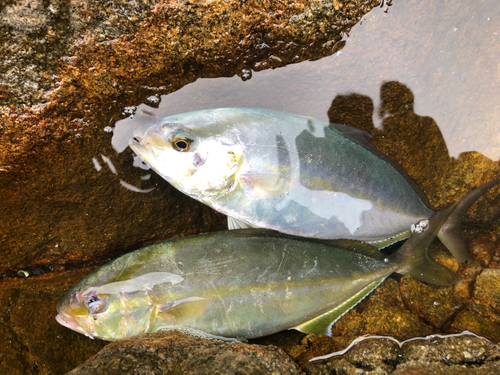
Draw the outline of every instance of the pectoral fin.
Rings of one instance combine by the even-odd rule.
[[[342,315],[354,307],[378,286],[386,277],[383,277],[369,284],[360,291],[337,307],[321,315],[294,328],[304,333],[311,333],[331,336],[331,327]]]
[[[228,225],[228,229],[231,230],[244,229],[255,228],[257,228],[240,220],[230,216],[227,217]]]
[[[243,174],[238,177],[239,182],[243,188],[245,192],[255,195],[278,195],[288,192],[290,184],[290,179],[284,176],[277,174]]]
[[[158,319],[168,323],[169,326],[175,325],[176,326],[189,326],[190,323],[204,313],[212,303],[208,300],[200,297],[191,297],[183,299],[177,301],[159,306]]]

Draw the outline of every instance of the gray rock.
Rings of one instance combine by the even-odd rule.
[[[209,374],[301,374],[299,368],[283,351],[273,346],[263,346],[240,343],[231,343],[188,336],[181,333],[168,331],[142,335],[117,341],[108,345],[92,358],[69,373],[73,375],[96,374],[162,374],[166,373]]]

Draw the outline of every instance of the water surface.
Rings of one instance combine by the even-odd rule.
[[[414,112],[419,115],[431,117],[439,127],[450,155],[456,158],[464,151],[478,151],[496,162],[500,157],[500,64],[498,58],[500,54],[500,8],[496,0],[482,0],[472,3],[447,0],[437,2],[412,0],[396,3],[385,13],[383,8],[376,8],[366,15],[362,22],[353,28],[343,49],[332,56],[315,61],[304,62],[272,70],[254,71],[250,80],[243,81],[237,76],[230,78],[200,79],[176,92],[162,97],[158,109],[144,104],[138,107],[134,116],[117,122],[112,144],[119,152],[125,148],[133,130],[151,119],[151,115],[160,117],[198,109],[221,107],[260,107],[310,116],[328,121],[328,110],[337,96],[356,93],[370,98],[374,108],[371,118],[375,127],[382,128],[384,118],[388,113],[380,113],[381,104],[380,93],[383,83],[389,81],[399,82],[409,90],[401,90],[401,95],[413,98]],[[366,112],[370,106],[361,106],[351,109]]]

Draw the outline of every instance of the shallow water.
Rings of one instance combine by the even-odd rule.
[[[328,121],[328,111],[334,99],[342,95],[359,94],[367,97],[362,104],[349,110],[362,112],[362,116],[372,120],[372,126],[383,128],[384,119],[390,113],[379,113],[382,106],[380,91],[384,82],[393,81],[401,83],[398,93],[400,99],[414,105],[414,112],[420,116],[429,116],[434,120],[443,136],[450,156],[456,158],[464,151],[477,151],[495,161],[500,158],[500,124],[498,120],[500,113],[500,66],[497,59],[500,54],[500,8],[495,0],[484,0],[460,6],[450,0],[437,2],[415,0],[396,3],[385,13],[383,8],[376,8],[366,15],[362,22],[352,29],[343,49],[330,57],[270,70],[252,72],[251,79],[244,81],[237,76],[230,78],[200,79],[169,95],[162,96],[158,109],[145,104],[140,105],[133,116],[117,122],[112,140],[114,148],[120,152],[124,150],[133,130],[151,119],[198,109],[221,107],[259,107],[309,116]],[[154,103],[160,98],[150,98]],[[375,110],[369,107],[372,102]]]
[[[356,126],[372,133],[374,145],[402,165],[425,191],[435,209],[453,202],[480,183],[500,176],[500,73],[499,56],[500,10],[496,0],[483,0],[458,4],[450,0],[440,1],[395,1],[386,14],[383,7],[374,9],[345,38],[345,47],[333,56],[274,69],[255,66],[250,79],[243,81],[237,76],[230,78],[199,79],[171,94],[160,97],[152,96],[146,104],[122,109],[126,118],[115,123],[108,112],[74,120],[82,125],[75,134],[63,142],[51,139],[36,147],[19,168],[3,171],[0,193],[4,200],[0,206],[1,276],[5,282],[0,289],[0,300],[5,308],[0,311],[1,330],[11,351],[36,358],[26,362],[59,364],[77,355],[79,363],[93,354],[106,343],[85,338],[58,325],[54,320],[56,304],[70,287],[104,260],[167,238],[223,229],[226,225],[224,217],[181,194],[153,172],[132,167],[132,152],[125,149],[133,130],[155,117],[212,107],[259,107],[294,113]],[[496,341],[500,340],[500,310],[485,297],[499,290],[483,269],[500,278],[499,215],[498,188],[470,213],[474,219],[464,222],[464,232],[475,264],[460,267],[436,242],[435,254],[464,278],[464,283],[453,288],[439,289],[407,279],[390,279],[335,327],[334,336],[348,340],[340,345],[363,333],[389,334],[401,339],[438,332],[453,332],[469,329]],[[284,348],[298,343],[302,336],[290,341],[295,332],[283,332]],[[120,180],[144,190],[155,189],[146,194],[126,190]],[[476,275],[483,275],[481,288],[477,289]],[[381,89],[385,81],[384,94],[381,101]],[[90,103],[87,112],[95,111]]]

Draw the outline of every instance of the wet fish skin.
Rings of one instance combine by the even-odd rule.
[[[370,145],[360,130],[340,126],[301,116],[268,110],[245,108],[220,108],[185,113],[158,119],[136,130],[130,146],[148,165],[180,191],[229,216],[230,228],[258,227],[272,229],[289,234],[313,238],[332,239],[341,238],[361,240],[381,248],[409,236],[411,226],[421,220],[430,218],[434,211],[427,206],[427,200],[409,177]],[[470,261],[462,241],[462,246],[454,246],[450,250],[459,261]],[[446,238],[458,235],[444,231],[439,234],[445,244],[458,244],[462,239]],[[190,147],[178,148],[174,142],[179,139],[188,141]]]
[[[374,281],[381,282],[395,267],[378,260],[339,248],[292,239],[257,229],[248,229],[237,231],[221,232],[164,242],[127,254],[88,276],[74,287],[58,306],[58,322],[88,336],[111,340],[170,327],[184,327],[224,337],[258,337],[299,325],[335,307]],[[86,312],[85,301],[94,292],[108,307],[105,312],[93,315]],[[139,277],[149,280],[143,283],[134,281]]]
[[[420,233],[415,232],[399,251],[387,257],[372,246],[358,241],[305,239],[260,229],[233,230],[175,239],[149,246],[120,257],[90,274],[73,287],[57,306],[57,321],[67,327],[90,337],[113,340],[146,332],[177,328],[199,331],[215,336],[255,338],[290,328],[295,328],[307,333],[329,334],[331,324],[368,294],[392,272],[409,274],[421,280],[439,285],[451,285],[460,280],[452,271],[432,260],[428,253],[429,246],[449,216],[461,216],[488,188],[499,181],[486,184],[465,196],[461,201],[433,215]]]

